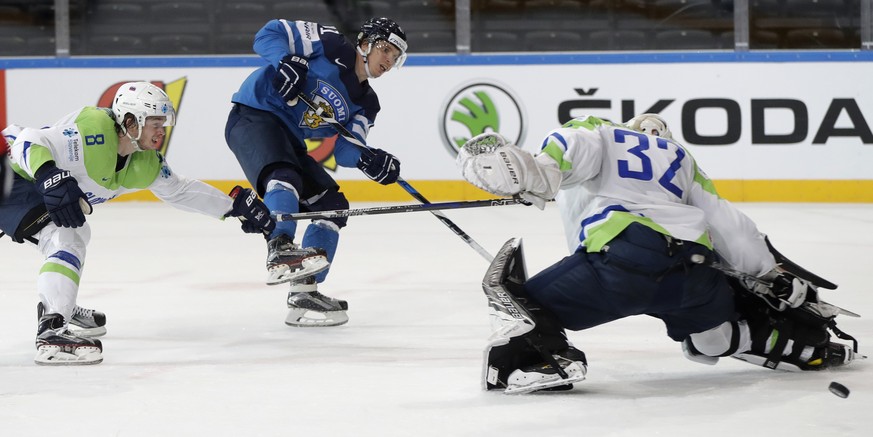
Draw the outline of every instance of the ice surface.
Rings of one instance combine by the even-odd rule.
[[[590,361],[588,379],[569,392],[512,396],[480,390],[482,350],[490,330],[480,282],[488,263],[428,212],[350,218],[330,277],[320,291],[350,301],[350,323],[336,328],[291,328],[284,325],[286,288],[264,286],[265,244],[260,237],[241,233],[233,220],[221,222],[156,203],[112,203],[99,206],[89,219],[93,233],[80,290],[79,304],[108,313],[104,363],[95,366],[44,367],[33,364],[37,273],[42,263],[35,249],[0,238],[0,307],[3,335],[0,345],[0,436],[72,435],[105,436],[508,436],[805,436],[866,435],[873,426],[873,385],[869,361],[833,371],[798,373],[774,372],[729,358],[709,367],[686,360],[658,321],[642,315],[569,335]],[[740,204],[784,255],[841,286],[836,291],[823,291],[823,298],[867,317],[856,319],[840,318],[840,327],[860,340],[863,353],[873,344],[873,291],[870,286],[873,246],[873,205],[793,204]],[[544,211],[518,206],[449,211],[445,213],[492,254],[510,237],[523,237],[528,269],[533,274],[563,256],[566,250],[556,209],[551,205]],[[843,382],[852,392],[846,400],[828,392],[830,381]]]

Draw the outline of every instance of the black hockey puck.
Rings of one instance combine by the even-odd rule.
[[[847,398],[850,393],[849,389],[845,386],[837,382],[831,382],[827,388],[835,395],[841,398]]]

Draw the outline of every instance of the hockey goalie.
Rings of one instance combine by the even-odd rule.
[[[572,254],[527,279],[521,242],[515,238],[507,242],[490,265],[482,284],[491,310],[493,333],[486,348],[483,376],[485,389],[516,393],[568,389],[586,377],[588,363],[585,355],[568,341],[564,330],[580,331],[633,315],[647,314],[663,321],[669,337],[681,345],[686,358],[713,365],[722,357],[732,357],[772,369],[809,371],[846,365],[856,358],[857,342],[835,326],[841,310],[818,299],[818,289],[836,286],[804,270],[777,252],[753,221],[717,194],[715,187],[684,147],[673,139],[666,122],[655,114],[643,114],[622,125],[594,117],[579,117],[546,134],[539,152],[533,156],[494,132],[473,137],[460,150],[457,161],[465,179],[479,188],[501,196],[519,195],[541,207],[548,200],[557,200]],[[833,336],[851,343],[833,341]]]

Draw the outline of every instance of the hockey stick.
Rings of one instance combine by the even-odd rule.
[[[345,139],[361,148],[363,153],[371,153],[370,148],[361,142],[333,117],[324,113],[323,108],[319,107],[310,99],[302,93],[297,96],[301,100],[320,117],[329,124]],[[489,262],[495,258],[446,216],[437,210],[430,210],[431,213]],[[398,177],[396,182],[414,198],[423,204],[430,204],[430,202],[414,188],[402,178]]]
[[[471,201],[464,201],[422,204],[389,206],[365,208],[322,211],[285,214],[280,214],[275,216],[276,221],[289,221],[339,218],[366,215],[375,215],[439,210],[450,209],[458,209],[482,207],[515,205],[518,204],[529,205],[529,203],[518,197],[507,198]]]
[[[726,275],[747,282],[752,282],[757,283],[769,288],[773,286],[772,282],[768,281],[746,273],[739,271],[713,260],[709,259],[703,255],[697,254],[691,256],[690,260],[692,263],[704,265],[722,272]],[[856,313],[818,299],[819,303],[831,306],[838,310],[842,314],[852,317],[861,317]],[[781,303],[789,304],[787,300],[776,297]],[[803,305],[809,305],[808,301]]]

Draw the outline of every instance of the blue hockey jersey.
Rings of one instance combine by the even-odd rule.
[[[266,60],[269,64],[254,71],[244,82],[232,98],[234,102],[273,113],[299,138],[326,138],[337,135],[333,128],[303,102],[289,107],[271,84],[277,72],[277,67],[282,58],[290,54],[301,56],[309,59],[309,71],[302,92],[338,122],[343,125],[364,144],[380,107],[377,96],[368,81],[360,82],[355,72],[356,50],[336,28],[311,22],[279,19],[269,21],[255,36],[254,51]],[[334,154],[338,166],[355,167],[362,153],[359,147],[340,136],[336,143]]]

